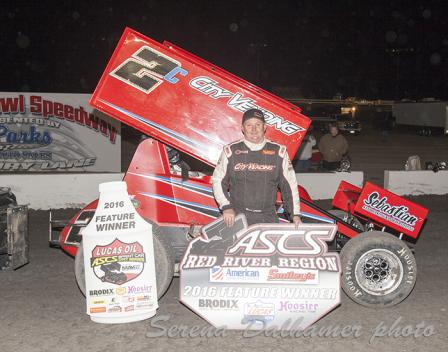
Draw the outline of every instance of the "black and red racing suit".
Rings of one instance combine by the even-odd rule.
[[[221,210],[232,209],[238,214],[245,213],[249,225],[256,223],[273,223],[278,222],[275,205],[277,192],[280,187],[285,210],[291,216],[300,215],[300,201],[298,192],[296,176],[288,156],[285,146],[266,140],[259,144],[255,144],[243,139],[226,146],[224,148],[212,178],[214,196]]]

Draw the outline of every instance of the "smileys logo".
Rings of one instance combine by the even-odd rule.
[[[176,75],[186,76],[189,72],[181,67],[181,63],[154,49],[147,46],[143,46],[111,72],[110,75],[148,94],[160,85],[164,80],[172,84],[178,83],[179,79]]]

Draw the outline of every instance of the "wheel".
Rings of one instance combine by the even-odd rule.
[[[9,267],[10,263],[10,259],[8,254],[8,243],[7,212],[7,208],[11,206],[17,206],[16,196],[10,191],[10,188],[6,187],[0,187],[0,271],[5,267]]]
[[[403,301],[411,292],[416,282],[417,266],[415,259],[411,251],[403,241],[388,233],[377,231],[368,231],[360,234],[348,241],[342,249],[340,256],[342,267],[342,287],[345,293],[356,303],[369,307],[387,307],[395,305]]]
[[[172,248],[167,242],[164,236],[160,234],[159,227],[153,223],[153,232],[156,273],[157,291],[158,298],[160,299],[168,289],[174,275],[174,256]],[[82,244],[81,242],[75,257],[75,275],[78,286],[83,294],[84,296],[86,291],[85,284],[84,257],[83,255]]]
[[[363,231],[365,230],[364,225],[354,216],[344,211],[337,209],[332,209],[328,211],[328,212],[337,217],[343,220],[348,223],[354,227],[359,229]]]

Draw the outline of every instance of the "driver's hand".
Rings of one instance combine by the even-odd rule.
[[[301,221],[300,216],[295,215],[294,217],[293,215],[293,222],[295,226],[296,230],[298,227],[301,223]]]
[[[234,225],[235,221],[235,217],[236,215],[234,210],[232,209],[227,209],[223,211],[223,219],[227,227],[231,227]]]

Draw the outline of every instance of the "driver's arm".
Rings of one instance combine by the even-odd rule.
[[[212,182],[214,195],[220,209],[223,210],[232,209],[231,201],[228,192],[230,184],[229,161],[227,154],[224,149],[217,164],[212,177]]]

